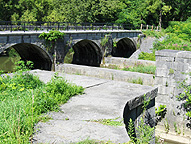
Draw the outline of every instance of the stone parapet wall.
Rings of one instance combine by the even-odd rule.
[[[131,82],[136,80],[141,79],[143,83],[143,85],[147,85],[152,86],[154,85],[154,79],[152,74],[147,74],[135,72],[126,71],[110,69],[104,68],[94,67],[78,65],[70,64],[60,64],[56,66],[56,71],[71,74],[83,75],[87,76],[96,77],[100,78],[113,80],[120,81]]]
[[[182,74],[191,72],[191,52],[186,51],[168,50],[162,50],[156,52],[156,66],[155,81],[155,85],[158,86],[158,96],[156,99],[156,107],[160,106],[161,105],[159,104],[166,105],[167,109],[167,113],[165,117],[166,119],[159,123],[159,125],[163,125],[164,127],[164,123],[168,123],[170,126],[170,130],[171,132],[175,132],[175,124],[177,125],[177,129],[181,131],[181,134],[186,134],[186,132],[189,136],[190,130],[188,127],[189,122],[190,123],[187,119],[184,109],[182,105],[183,101],[177,101],[177,100],[176,96],[180,94],[183,90],[179,88],[179,83],[177,82],[181,82],[187,78],[188,78],[188,83],[190,83],[190,77],[186,74]]]
[[[120,67],[121,68],[125,67],[126,66],[133,66],[139,63],[145,65],[143,66],[147,66],[150,65],[155,66],[155,61],[144,60],[130,59],[125,58],[113,57],[105,57],[105,64],[107,65],[111,64],[109,65],[116,65]]]

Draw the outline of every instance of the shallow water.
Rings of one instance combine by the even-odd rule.
[[[18,57],[14,57],[4,56],[0,56],[0,72],[1,70],[7,73],[8,72],[13,72],[14,70],[15,64],[14,64],[18,59]]]

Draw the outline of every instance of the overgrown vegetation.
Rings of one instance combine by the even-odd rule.
[[[108,66],[102,65],[100,65],[100,67],[112,69],[127,71],[136,72],[151,74],[155,74],[156,68],[156,66],[150,65],[147,66],[139,62],[137,62],[134,66],[130,67],[132,66],[124,66],[124,68],[120,68],[119,66],[110,64]]]
[[[138,59],[147,60],[155,61],[156,60],[155,57],[155,51],[151,52],[153,53],[142,52],[140,53]]]
[[[172,21],[169,26],[165,31],[166,35],[164,40],[160,42],[159,41],[154,45],[154,49],[157,50],[167,49],[178,50],[183,50],[190,51],[191,49],[191,30],[190,32],[191,26],[191,17],[184,22]]]
[[[47,33],[44,32],[39,35],[40,40],[41,39],[44,39],[47,45],[47,47],[46,47],[48,52],[50,52],[53,56],[53,61],[52,70],[55,71],[56,59],[57,56],[56,43],[59,39],[63,39],[63,37],[65,34],[59,31],[54,31],[52,30]]]
[[[161,105],[157,108],[155,108],[155,113],[156,119],[155,117],[156,124],[156,126],[158,122],[162,120],[165,116],[167,111],[166,105]]]
[[[154,66],[150,65],[146,66],[139,62],[138,62],[132,67],[127,66],[121,70],[136,72],[144,73],[151,74],[155,74],[156,68],[156,66]]]
[[[191,120],[191,92],[190,94],[191,90],[191,85],[188,85],[187,83],[187,79],[183,80],[183,81],[179,83],[179,88],[182,88],[183,90],[183,92],[179,95],[177,96],[177,100],[184,102],[182,104],[182,106],[186,112],[186,116]]]
[[[162,29],[161,31],[151,30],[143,30],[142,33],[146,35],[148,37],[154,37],[158,39],[164,36],[165,36],[164,30]]]
[[[135,131],[134,130],[134,123],[131,118],[129,121],[128,131],[128,135],[129,135],[131,139],[130,143],[135,144],[148,144],[153,140],[154,132],[154,127],[151,127],[148,123],[148,121],[146,124],[145,119],[145,118],[147,106],[148,106],[150,102],[150,97],[148,100],[145,94],[144,97],[143,95],[144,100],[142,108],[143,110],[143,114],[141,118],[140,117],[140,121],[138,127],[136,129],[136,138],[134,135]]]
[[[0,126],[1,124],[0,133],[0,143],[29,143],[30,140],[32,140],[32,135],[34,132],[34,125],[42,119],[41,114],[54,110],[59,110],[59,104],[65,103],[70,97],[74,95],[83,93],[83,88],[75,85],[70,84],[65,80],[61,77],[59,77],[55,74],[51,81],[46,84],[40,81],[38,77],[28,73],[23,65],[24,62],[19,62],[21,63],[17,69],[20,70],[15,73],[11,75],[6,74],[0,77],[0,102],[1,100],[0,107],[1,108],[0,115]],[[30,65],[30,62],[27,63]],[[23,72],[24,67],[25,70]]]

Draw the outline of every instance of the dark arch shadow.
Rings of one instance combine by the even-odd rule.
[[[132,40],[128,38],[124,38],[120,39],[117,43],[117,47],[114,47],[112,50],[112,56],[116,57],[120,57],[129,58],[136,50],[136,46]]]
[[[22,43],[18,44],[11,46],[17,51],[21,58],[21,60],[28,61],[32,61],[34,64],[34,69],[51,70],[52,62],[52,60],[49,54],[44,50],[38,46],[33,44],[27,43]]]
[[[102,57],[102,52],[98,45],[94,42],[90,40],[82,40],[78,42],[73,46],[74,52],[73,59],[72,63],[74,64],[83,65],[91,66],[95,66],[99,67],[101,63]]]

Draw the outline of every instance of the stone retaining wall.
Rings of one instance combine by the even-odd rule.
[[[84,75],[87,76],[96,77],[106,79],[121,81],[132,82],[141,79],[143,83],[143,85],[147,85],[152,86],[154,85],[154,79],[152,74],[146,74],[135,72],[123,71],[110,69],[104,68],[94,67],[78,65],[68,64],[60,64],[56,66],[56,71],[60,72],[64,72],[70,74]]]
[[[163,121],[159,123],[159,127],[164,129],[166,131],[164,126],[164,122],[165,123],[170,125],[170,132],[177,133],[176,130],[175,125],[177,126],[177,130],[182,132],[181,133],[186,135],[186,132],[189,136],[191,132],[189,126],[190,128],[190,121],[186,120],[187,116],[185,115],[185,111],[182,105],[183,101],[177,101],[177,100],[176,96],[182,92],[183,90],[177,87],[179,86],[178,82],[180,82],[187,78],[188,78],[188,82],[190,83],[190,77],[187,75],[182,73],[187,73],[191,72],[191,52],[186,51],[168,50],[162,50],[156,52],[156,66],[155,81],[155,85],[158,86],[158,96],[156,99],[156,107],[160,106],[160,104],[165,105],[166,105],[167,109],[167,113],[165,117],[167,119],[163,119]]]

